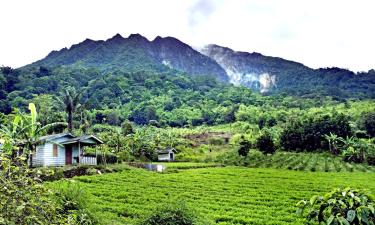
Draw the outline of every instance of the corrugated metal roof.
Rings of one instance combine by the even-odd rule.
[[[76,137],[63,142],[60,144],[69,144],[77,142],[81,142],[88,139],[92,139],[96,142],[101,144],[104,142],[95,136],[93,135],[83,135],[85,136]]]
[[[171,151],[175,153],[176,153],[176,149],[174,148],[167,148],[163,150],[158,150],[157,153],[160,154],[166,154],[171,152]]]
[[[55,134],[43,136],[38,139],[40,141],[48,140],[52,140],[58,138],[66,136],[70,136],[74,138],[76,137],[70,133],[61,133],[59,134]]]

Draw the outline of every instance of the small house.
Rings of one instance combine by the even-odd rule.
[[[98,138],[93,135],[88,135],[76,137],[70,133],[60,133],[62,134],[57,134],[40,137],[37,144],[35,153],[32,154],[30,160],[31,166],[35,167],[40,166],[55,166],[76,165],[80,164],[91,165],[97,165],[97,156],[85,156],[84,151],[85,146],[92,146],[104,143]]]
[[[175,156],[176,150],[173,148],[168,148],[164,150],[161,150],[157,151],[158,157],[158,161],[174,161],[175,157],[174,154]]]

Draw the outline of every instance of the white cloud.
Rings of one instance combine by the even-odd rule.
[[[281,57],[301,62],[312,67],[338,66],[355,70],[367,70],[375,67],[373,56],[375,52],[375,31],[373,27],[375,2],[371,0],[348,1],[344,0],[310,0],[239,0],[235,1],[225,0],[195,0],[191,1],[175,0],[150,1],[144,0],[137,1],[105,0],[67,0],[61,1],[39,0],[1,0],[0,22],[2,30],[0,37],[0,64],[18,67],[35,61],[47,55],[50,51],[67,47],[86,38],[97,39],[106,39],[117,33],[127,36],[131,33],[140,33],[150,39],[158,35],[176,37],[185,42],[194,46],[200,46],[210,43],[214,43],[244,51],[256,51],[268,55]]]

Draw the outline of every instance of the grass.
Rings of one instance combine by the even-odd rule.
[[[280,169],[264,168],[225,167],[223,168],[206,168],[183,170],[177,170],[173,173],[155,173],[140,169],[132,168],[121,172],[101,175],[77,177],[73,179],[80,183],[88,195],[88,210],[98,218],[101,224],[134,224],[140,218],[146,215],[163,203],[183,201],[205,217],[215,223],[223,225],[236,224],[301,224],[302,220],[295,215],[295,205],[299,200],[308,198],[315,194],[323,194],[335,187],[344,187],[348,186],[368,189],[375,192],[375,173],[361,172],[321,172],[299,171]],[[293,160],[289,160],[286,165],[297,168],[304,163],[297,163]],[[48,184],[52,187],[60,185],[60,181]],[[178,166],[178,164],[172,163],[168,166]]]

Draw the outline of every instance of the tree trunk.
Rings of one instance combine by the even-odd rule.
[[[73,133],[73,113],[74,112],[70,111],[68,113],[68,129],[70,133]]]

